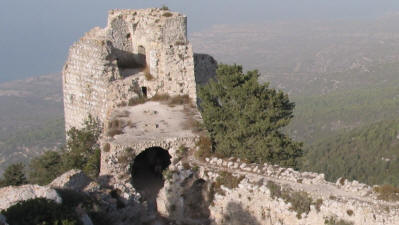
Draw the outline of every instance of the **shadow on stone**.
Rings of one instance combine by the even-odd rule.
[[[138,155],[134,160],[132,167],[132,182],[133,186],[142,196],[144,200],[153,201],[155,202],[155,199],[159,191],[163,186],[164,182],[162,174],[163,170],[167,168],[171,163],[170,159],[171,157],[167,151],[159,147],[152,147],[147,149]]]
[[[109,40],[107,43],[110,53],[107,58],[107,60],[111,61],[116,60],[118,68],[119,68],[120,76],[122,77],[126,77],[136,73],[143,70],[147,65],[146,60],[146,55],[144,47],[140,46],[139,50],[140,50],[137,54],[124,50],[117,48],[114,47],[112,43]]]
[[[234,202],[229,202],[226,209],[226,213],[223,216],[223,224],[236,225],[240,225],[244,224],[249,225],[261,225],[261,223],[253,216],[247,211],[246,210],[242,208],[241,204]]]
[[[209,206],[210,204],[208,200],[209,199],[206,199],[207,194],[206,187],[206,181],[202,179],[197,179],[192,183],[190,187],[183,192],[183,198],[185,206],[184,210],[184,214],[189,216],[194,219],[205,219],[209,218],[210,214]]]

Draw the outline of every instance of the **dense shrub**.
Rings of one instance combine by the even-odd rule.
[[[41,155],[31,160],[29,167],[30,167],[29,178],[29,182],[41,185],[45,185],[49,183],[56,178],[56,177],[64,172],[64,170],[62,167],[62,152],[52,151],[47,151]]]
[[[65,150],[55,151],[46,151],[44,154],[33,159],[30,164],[30,168],[29,179],[31,183],[36,183],[41,185],[45,185],[49,183],[58,176],[67,171],[74,169],[80,169],[87,175],[92,178],[97,177],[100,167],[100,147],[98,143],[98,139],[100,135],[101,128],[98,122],[91,117],[85,122],[85,126],[81,129],[72,128],[67,132],[68,136],[67,145]]]
[[[270,88],[268,84],[259,84],[258,79],[260,75],[256,70],[243,73],[242,67],[237,65],[219,65],[216,74],[216,79],[211,81],[199,89],[200,105],[205,125],[211,135],[214,153],[227,157],[235,156],[250,161],[259,163],[268,162],[293,167],[297,167],[297,158],[302,155],[301,144],[293,141],[279,130],[286,126],[290,121],[293,115],[294,103],[290,102],[287,95],[280,91]]]
[[[20,202],[4,211],[0,212],[7,218],[7,223],[14,225],[45,225],[43,224],[52,225],[80,225],[81,223],[73,209],[56,203],[54,201],[42,198],[38,198]]]
[[[21,163],[15,163],[17,164],[12,164],[6,168],[5,172],[4,170],[3,178],[4,179],[0,180],[0,187],[13,185],[17,186],[25,184],[29,183],[28,182],[24,172],[24,165]]]
[[[71,128],[67,133],[68,137],[67,142],[67,149],[63,156],[63,170],[80,169],[84,172],[89,176],[93,178],[97,176],[99,172],[100,162],[100,147],[98,143],[98,139],[101,133],[101,128],[99,122],[90,116],[85,122],[85,126],[81,129]]]

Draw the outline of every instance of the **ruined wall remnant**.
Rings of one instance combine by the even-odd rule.
[[[159,9],[143,9],[141,10],[113,10],[109,12],[107,25],[104,29],[95,28],[86,34],[70,48],[69,56],[63,69],[63,82],[66,129],[73,127],[80,127],[89,114],[103,122],[115,107],[128,104],[130,99],[144,95],[150,98],[156,94],[187,95],[196,101],[196,79],[202,80],[203,72],[195,77],[194,71],[207,71],[199,67],[207,65],[198,62],[195,70],[194,56],[191,44],[187,41],[187,17],[182,14]]]
[[[324,179],[324,174],[320,174],[308,172],[299,172],[289,168],[283,168],[276,165],[264,164],[248,164],[236,159],[206,158],[205,162],[194,160],[184,167],[179,163],[172,165],[174,172],[158,195],[157,202],[159,212],[165,217],[172,218],[183,223],[197,220],[197,214],[191,214],[188,210],[194,206],[185,198],[185,194],[190,186],[190,182],[201,181],[200,196],[196,199],[198,203],[196,211],[201,212],[207,209],[209,213],[209,221],[213,224],[260,224],[268,225],[283,224],[292,225],[327,224],[378,225],[383,224],[395,225],[399,224],[399,202],[388,202],[379,200],[377,195],[370,186],[354,181],[337,181],[337,183],[330,183]],[[231,174],[230,178],[224,174]],[[209,194],[202,194],[205,190]]]

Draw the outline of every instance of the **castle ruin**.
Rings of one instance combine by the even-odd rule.
[[[69,56],[63,70],[63,79],[65,118],[65,124],[67,131],[72,127],[81,127],[89,114],[103,122],[107,121],[107,117],[119,106],[126,105],[135,98],[144,97],[150,98],[156,94],[183,95],[188,95],[192,100],[196,100],[196,81],[203,82],[210,76],[208,72],[214,70],[217,62],[205,55],[198,55],[194,56],[192,47],[187,38],[187,17],[182,14],[159,9],[144,9],[142,10],[113,10],[109,11],[107,27],[103,29],[97,27],[88,32],[70,48]],[[213,65],[208,63],[213,61]]]
[[[101,140],[101,162],[100,177],[107,177],[112,188],[118,191],[118,197],[127,203],[132,202],[140,202],[140,196],[146,197],[147,207],[167,217],[184,224],[205,224],[211,221],[215,224],[373,224],[399,224],[399,203],[381,201],[370,186],[353,181],[342,179],[334,183],[327,182],[322,174],[300,172],[274,165],[247,164],[237,159],[206,158],[204,162],[191,156],[182,161],[182,148],[194,151],[199,150],[196,145],[199,135],[191,127],[185,125],[202,120],[195,103],[197,99],[196,86],[204,83],[215,74],[216,62],[212,57],[204,54],[194,54],[187,37],[187,17],[178,13],[160,9],[143,9],[141,10],[113,10],[109,12],[107,25],[104,29],[95,28],[88,32],[70,48],[69,56],[63,70],[63,79],[65,114],[65,126],[67,130],[73,127],[79,128],[90,115],[99,120],[105,127]],[[270,186],[271,182],[275,183],[275,187],[281,187],[281,194],[285,191],[294,195],[300,195],[309,201],[307,206],[300,212],[293,210],[295,202],[288,202],[282,197],[276,196]],[[229,172],[235,177],[244,177],[237,187],[230,188],[220,185],[221,192],[215,193],[209,189],[223,172]],[[135,103],[141,99],[150,99],[156,95],[184,96],[192,102],[182,105],[170,105],[157,101],[144,101],[140,104]],[[169,179],[165,180],[161,177],[149,177],[154,173],[160,175],[167,167],[169,171]],[[119,224],[129,224],[123,221]]]

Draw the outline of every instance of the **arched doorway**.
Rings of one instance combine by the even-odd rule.
[[[133,186],[142,196],[146,201],[155,201],[159,191],[163,186],[164,182],[163,178],[162,173],[171,163],[171,157],[168,152],[168,151],[160,147],[152,147],[147,149],[138,155],[136,157],[133,162],[132,169],[132,182]]]

